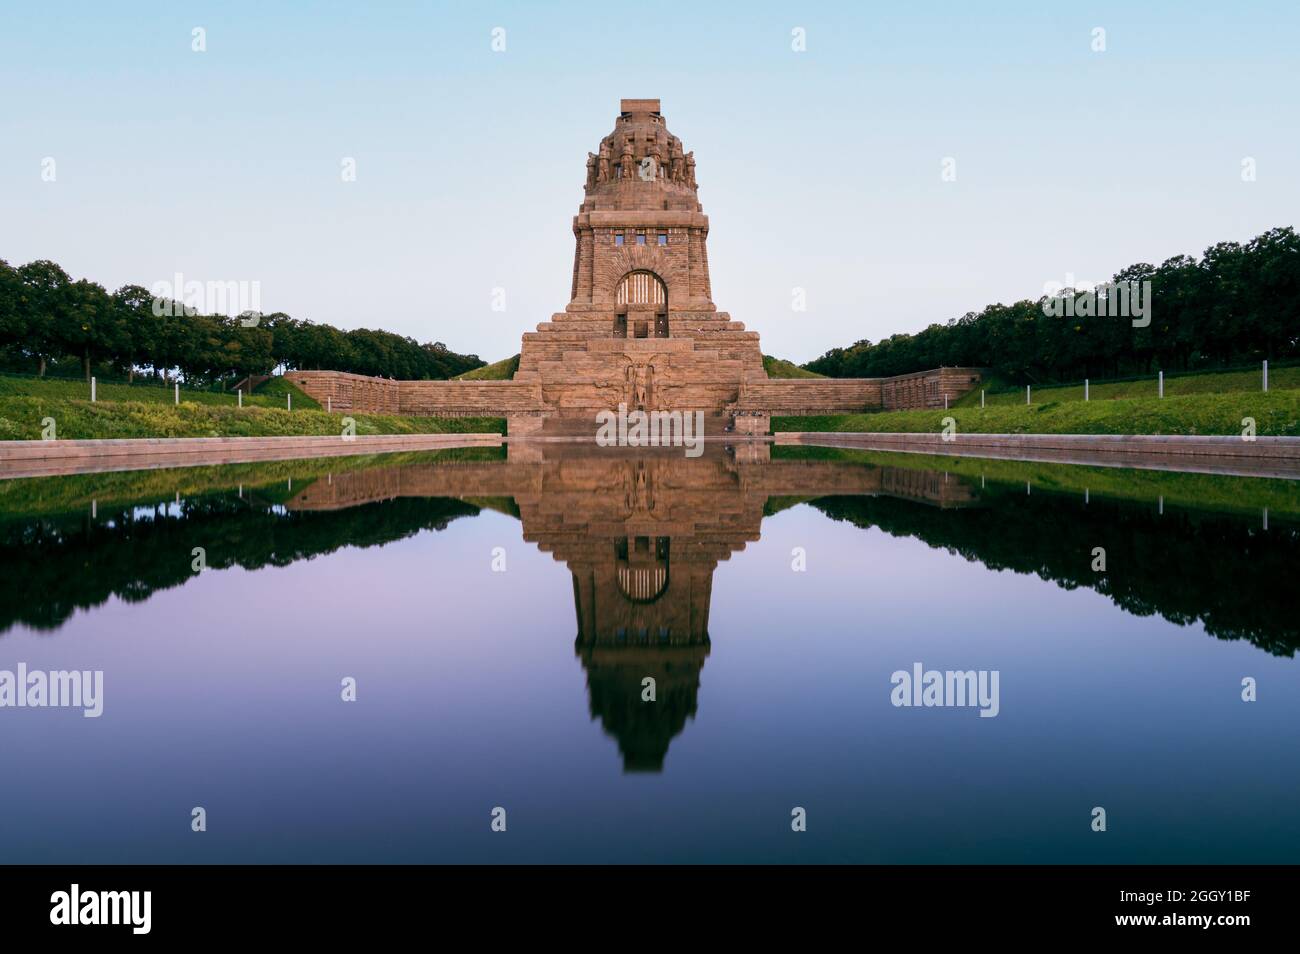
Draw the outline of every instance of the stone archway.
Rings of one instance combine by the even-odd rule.
[[[647,269],[636,269],[625,274],[616,287],[615,303],[616,309],[615,336],[633,338],[669,338],[668,305],[668,293],[666,284],[658,274]]]
[[[620,592],[630,603],[647,604],[657,601],[667,590],[669,582],[669,557],[670,537],[635,536],[616,540],[614,545],[616,578]]]

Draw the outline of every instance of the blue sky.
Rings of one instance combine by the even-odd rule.
[[[697,156],[701,199],[709,218],[714,302],[763,336],[764,351],[805,362],[833,346],[918,329],[994,302],[1039,296],[1046,281],[1101,280],[1132,261],[1155,261],[1296,222],[1300,204],[1299,7],[1292,3],[904,3],[593,4],[589,3],[6,3],[0,42],[0,256],[14,264],[45,257],[109,287],[171,279],[260,281],[264,308],[345,327],[382,327],[494,360],[517,352],[520,335],[568,303],[572,263],[571,218],[580,202],[585,156],[612,127],[620,97],[660,97],[669,127]],[[342,158],[356,158],[357,181],[341,182]],[[207,52],[191,51],[192,28],[206,29]],[[806,29],[807,52],[791,51],[792,28]],[[491,51],[492,28],[506,28],[506,52]],[[1242,158],[1255,159],[1257,181],[1241,181]],[[806,289],[807,311],[791,310],[793,288]],[[944,157],[956,159],[956,181],[940,180]],[[1106,52],[1092,52],[1094,27],[1106,29]],[[506,289],[506,311],[491,310],[494,287]],[[56,181],[41,180],[44,158],[55,158]]]

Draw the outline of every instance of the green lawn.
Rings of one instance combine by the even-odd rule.
[[[772,417],[772,431],[831,431],[941,433],[946,416],[955,419],[957,433],[1232,435],[1243,433],[1242,418],[1254,417],[1257,435],[1300,436],[1300,390],[1271,390],[1267,392],[1232,392],[1156,398],[1122,398],[1100,401],[1056,401],[1032,404],[999,404],[980,409],[977,394],[975,406],[956,406],[949,410],[917,410],[803,417]]]
[[[465,372],[457,376],[454,380],[508,380],[512,379],[519,366],[520,354],[512,357]]]
[[[66,398],[0,396],[0,439],[42,439],[43,418],[54,418],[57,439],[106,439],[110,438],[341,435],[344,415],[298,408],[296,398],[294,410],[257,406],[234,407],[216,406],[183,400],[179,406],[158,402],[73,400]],[[441,418],[389,415],[353,414],[357,434],[504,433],[505,425],[502,418]]]
[[[1165,397],[1196,394],[1262,391],[1262,369],[1253,369],[1246,371],[1211,372],[1165,377]],[[1153,373],[1148,380],[1111,382],[1095,381],[1089,385],[1089,399],[1095,401],[1128,398],[1156,398],[1158,394],[1157,374]],[[1084,387],[1080,384],[1062,387],[1033,387],[1031,393],[1033,403],[1084,401]],[[996,388],[1002,393],[986,393],[986,405],[1025,405],[1025,391],[1023,387],[1005,392],[1006,382],[999,380],[985,381],[985,391]],[[1270,391],[1300,389],[1300,367],[1270,368],[1269,380]],[[953,407],[979,407],[981,393],[976,389],[953,402]]]
[[[800,378],[823,378],[823,375],[805,369],[789,361],[765,355],[762,359],[766,371],[769,377],[781,379]]]
[[[78,379],[44,378],[0,373],[0,399],[15,396],[89,401],[90,389],[88,382]],[[139,403],[174,405],[174,388],[142,383],[134,384],[97,382],[96,391],[97,401],[112,402],[127,401]],[[294,409],[318,409],[320,405],[300,390],[282,378],[276,377],[266,382],[251,395],[244,395],[243,405],[282,408],[286,407],[286,393],[292,393]],[[236,393],[191,389],[181,386],[180,400],[203,405],[237,407],[239,400]]]
[[[251,399],[252,403],[268,407],[287,408],[286,395],[292,395],[292,410],[323,410],[322,405],[282,376],[276,376],[269,379],[254,389]],[[250,404],[250,398],[246,394],[244,404]]]
[[[44,418],[54,418],[57,439],[106,439],[110,438],[341,435],[344,414],[326,414],[318,403],[282,377],[270,378],[238,407],[236,394],[180,389],[181,404],[175,405],[173,389],[147,385],[97,384],[97,402],[89,402],[89,386],[85,381],[0,374],[0,439],[41,439]],[[358,434],[505,433],[503,418],[442,418],[395,415],[353,414]],[[288,395],[292,395],[292,411],[286,407]]]

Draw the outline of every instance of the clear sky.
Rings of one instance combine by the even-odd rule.
[[[580,203],[586,153],[612,128],[620,97],[660,97],[669,128],[697,155],[701,202],[711,219],[710,260],[716,305],[763,335],[764,352],[805,362],[833,346],[919,329],[995,302],[1038,297],[1047,281],[1103,280],[1118,269],[1297,223],[1300,200],[1300,4],[1276,2],[739,3],[677,4],[350,2],[0,2],[0,257],[15,264],[46,257],[107,287],[172,279],[261,282],[263,308],[344,327],[381,327],[494,360],[518,352],[520,335],[568,303],[572,265],[571,218]],[[356,182],[341,181],[343,158],[356,159]],[[793,288],[806,289],[807,311],[792,310]],[[505,52],[491,50],[493,27],[505,28]],[[206,30],[206,52],[192,51],[193,28]],[[806,52],[791,50],[794,28],[806,30]],[[1256,181],[1241,180],[1245,157],[1255,160]],[[955,159],[956,181],[940,177],[946,157]],[[505,289],[506,311],[491,309],[496,287]],[[1096,27],[1105,29],[1105,52],[1093,52]],[[45,159],[54,158],[55,181],[42,179]]]

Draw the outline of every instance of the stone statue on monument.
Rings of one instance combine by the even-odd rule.
[[[625,139],[623,145],[620,161],[621,169],[621,177],[625,180],[632,180],[634,162],[632,145],[630,139]]]
[[[674,136],[671,140],[669,149],[670,161],[669,177],[671,181],[679,183],[683,181],[684,173],[684,157],[680,139]]]
[[[648,408],[650,385],[650,373],[645,365],[640,365],[636,368],[635,391],[635,400],[637,408],[644,409]]]
[[[662,153],[657,143],[651,144],[649,155],[652,161],[652,178],[662,178],[665,174],[662,159]]]
[[[597,182],[604,182],[609,181],[610,177],[611,149],[607,140],[602,140],[599,148]]]

